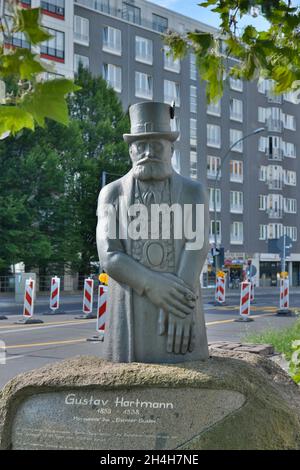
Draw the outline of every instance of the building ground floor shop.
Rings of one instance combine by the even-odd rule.
[[[240,282],[246,278],[249,265],[249,259],[256,269],[256,273],[254,277],[255,284],[260,287],[266,287],[279,286],[279,282],[281,270],[281,261],[279,255],[275,254],[269,254],[257,253],[252,256],[242,253],[237,256],[227,252],[224,263],[223,269],[226,274],[226,280],[227,288],[239,288]],[[286,260],[286,271],[289,273],[290,285],[296,287],[300,286],[300,254],[292,254]],[[201,282],[203,287],[213,287],[215,284],[215,271],[212,258],[209,256],[201,277]]]

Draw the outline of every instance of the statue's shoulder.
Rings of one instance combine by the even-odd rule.
[[[122,194],[123,194],[127,187],[129,188],[132,183],[132,175],[130,171],[129,173],[128,173],[122,177],[106,185],[101,189],[98,202],[101,203],[113,202],[114,201]]]
[[[205,202],[207,198],[207,191],[204,185],[198,181],[196,181],[181,175],[177,173],[175,173],[175,184],[181,183],[182,187],[182,194],[186,200],[186,198],[191,199],[191,202],[195,202],[195,200],[199,201],[200,202]]]

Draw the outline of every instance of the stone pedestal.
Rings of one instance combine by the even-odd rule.
[[[18,376],[5,386],[0,395],[0,449],[77,449],[118,450],[225,449],[300,449],[300,396],[299,389],[280,368],[269,360],[260,356],[243,352],[215,350],[209,361],[178,365],[114,364],[102,361],[95,357],[79,357]]]

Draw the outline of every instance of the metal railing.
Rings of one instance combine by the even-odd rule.
[[[283,130],[283,123],[280,119],[276,119],[270,118],[267,121],[267,127],[269,132],[276,132],[281,133]]]
[[[269,160],[276,161],[282,161],[283,159],[283,149],[279,148],[274,148],[271,150],[272,149],[267,149],[266,152],[266,154]]]

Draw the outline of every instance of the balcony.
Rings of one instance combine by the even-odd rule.
[[[283,149],[277,148],[273,148],[271,149],[267,149],[266,154],[269,160],[272,161],[282,161],[283,159]]]
[[[272,209],[268,209],[267,212],[270,219],[282,219],[283,215],[283,210],[281,209],[276,209],[278,210]]]
[[[268,188],[271,190],[282,190],[283,188],[283,183],[282,179],[269,179],[267,180]]]
[[[208,169],[207,172],[207,178],[213,180],[215,180],[217,176],[217,171],[215,171]],[[219,173],[218,180],[219,182],[221,175],[221,171]]]
[[[266,91],[266,96],[268,100],[269,103],[278,104],[282,104],[283,100],[283,99],[282,95],[276,95],[274,94],[269,90]]]
[[[275,119],[269,118],[267,121],[267,128],[269,132],[275,132],[279,133],[283,132],[283,122],[279,119]]]
[[[231,205],[230,208],[230,213],[237,214],[243,214],[243,205]]]
[[[230,244],[235,245],[243,245],[244,241],[243,236],[239,235],[235,236],[236,235],[231,234],[230,239]]]
[[[107,3],[104,3],[99,0],[75,0],[75,4],[81,5],[89,8],[109,15],[118,18],[122,19],[129,22],[160,33],[167,33],[167,28],[163,25],[157,22],[145,19],[146,18],[137,18],[134,16],[129,15],[124,11],[121,8],[117,9],[113,7],[107,5]]]
[[[230,174],[230,182],[243,183],[243,175],[237,174]]]

